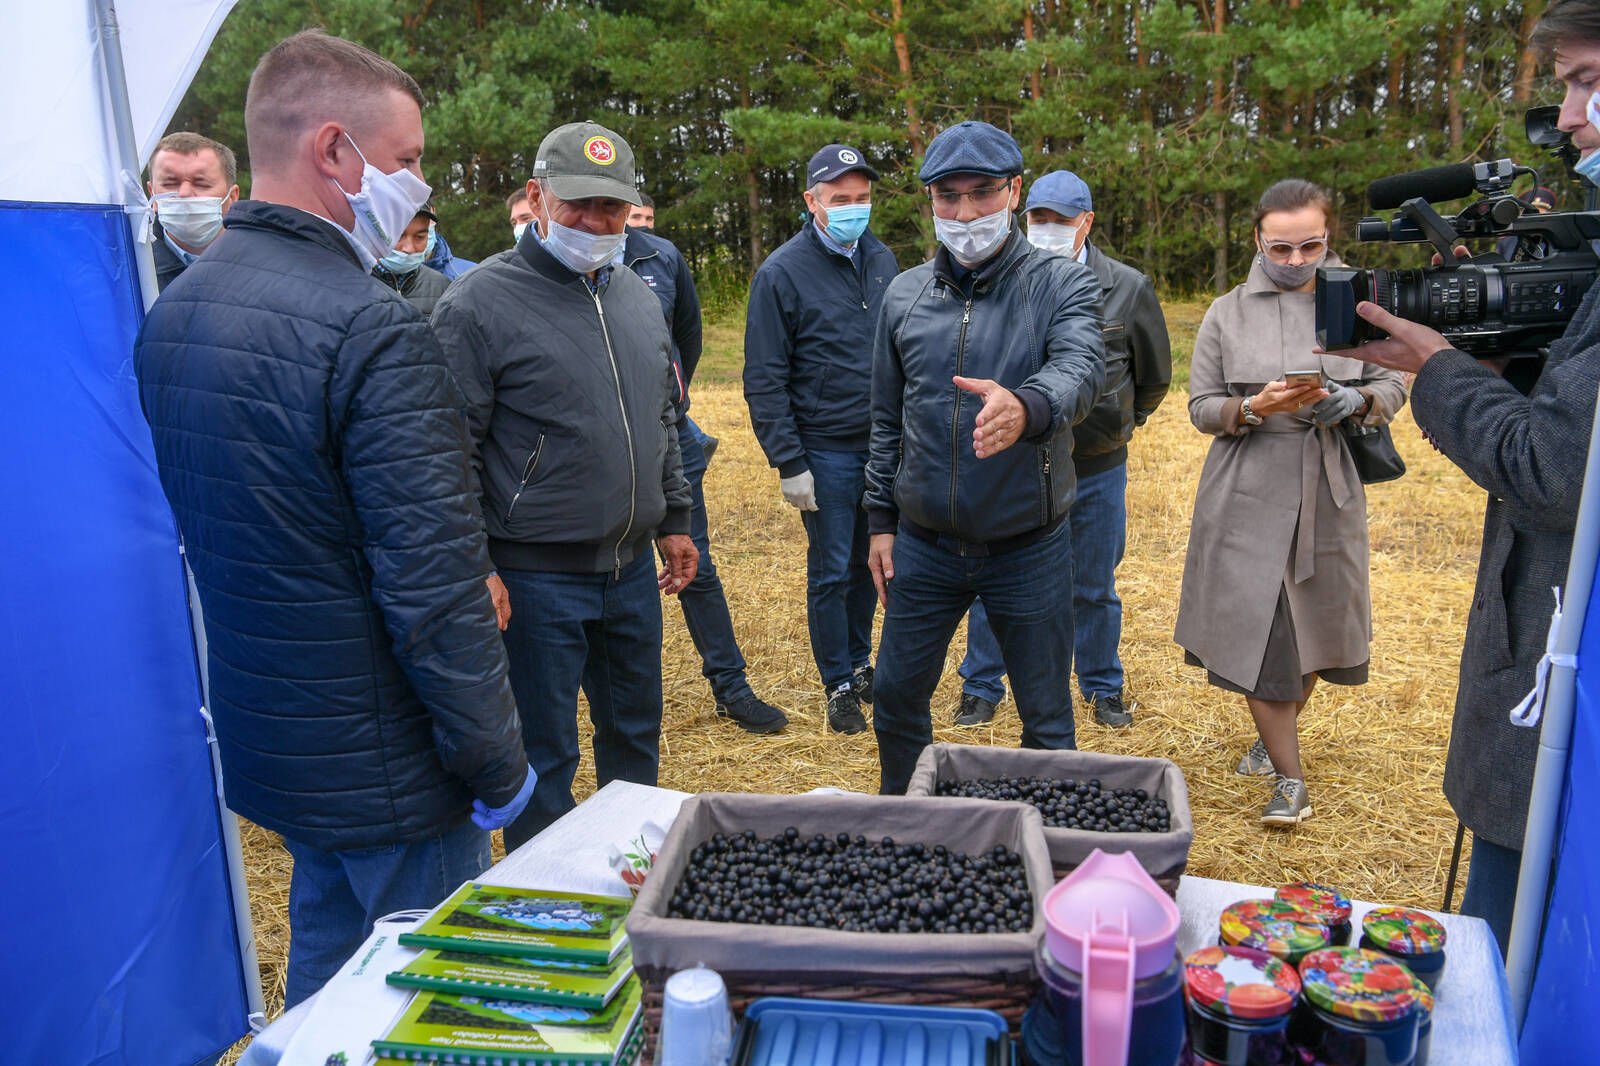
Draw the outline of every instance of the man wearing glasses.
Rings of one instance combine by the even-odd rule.
[[[631,149],[618,135],[590,121],[559,126],[540,143],[527,191],[533,220],[514,249],[497,254],[455,282],[435,308],[431,324],[464,393],[490,553],[499,573],[493,584],[526,751],[539,780],[526,811],[504,828],[506,848],[514,849],[575,805],[570,789],[579,760],[576,714],[580,684],[589,701],[597,780],[656,784],[662,705],[662,615],[658,591],[677,595],[694,579],[699,554],[689,534],[691,501],[676,435],[678,383],[670,359],[672,343],[657,299],[636,273],[619,266],[628,207],[639,202]],[[658,575],[653,565],[652,540],[666,563]]]
[[[771,465],[777,469],[784,499],[800,511],[807,538],[807,618],[812,650],[826,693],[829,729],[852,735],[867,730],[861,703],[872,703],[871,630],[876,597],[867,563],[867,524],[861,506],[870,422],[866,401],[871,388],[872,338],[883,296],[899,267],[892,253],[868,229],[873,181],[879,176],[855,148],[835,143],[818,151],[808,164],[804,197],[811,216],[800,232],[767,258],[751,282],[745,343],[744,389],[755,434]]]
[[[883,794],[903,794],[921,750],[931,741],[930,704],[954,630],[976,597],[982,597],[1012,683],[1027,748],[1075,748],[1070,685],[1060,683],[1073,655],[1072,545],[1066,518],[1075,492],[1071,427],[1088,414],[1104,382],[1099,283],[1090,268],[1031,246],[1013,214],[1020,201],[1022,154],[1012,136],[984,122],[964,122],[943,132],[929,145],[920,174],[932,197],[939,252],[891,283],[877,327],[873,364],[872,427],[865,502],[871,528],[870,565],[885,615],[877,665],[875,718]]]

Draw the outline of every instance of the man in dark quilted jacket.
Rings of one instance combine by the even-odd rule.
[[[288,901],[292,939],[285,997],[289,1007],[311,994],[358,948],[377,918],[399,909],[428,908],[490,864],[489,832],[521,813],[537,779],[527,764],[488,581],[492,571],[469,463],[461,396],[428,329],[403,298],[368,275],[427,197],[419,166],[423,143],[418,86],[393,64],[351,43],[312,30],[285,40],[264,56],[252,77],[245,111],[255,198],[236,204],[213,248],[167,288],[150,312],[134,357],[163,487],[177,519],[205,619],[209,688],[229,808],[282,836],[295,862]]]

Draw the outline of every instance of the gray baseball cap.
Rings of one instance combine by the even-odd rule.
[[[592,121],[584,121],[561,126],[547,134],[540,144],[533,169],[533,178],[546,180],[556,196],[568,201],[602,197],[623,201],[636,206],[642,204],[635,178],[634,155],[629,145],[614,132]]]

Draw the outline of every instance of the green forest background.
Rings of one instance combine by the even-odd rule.
[[[928,204],[914,175],[926,144],[942,128],[973,117],[1010,129],[1024,149],[1029,178],[1063,166],[1082,174],[1095,192],[1097,243],[1151,274],[1165,293],[1219,292],[1243,278],[1250,255],[1253,199],[1274,179],[1303,175],[1328,185],[1337,197],[1345,258],[1362,263],[1418,263],[1418,252],[1350,248],[1366,185],[1379,176],[1441,163],[1509,156],[1540,169],[1569,211],[1581,206],[1565,175],[1528,145],[1521,126],[1525,107],[1559,99],[1526,43],[1543,0],[1306,0],[693,0],[241,0],[225,23],[170,128],[202,132],[234,147],[248,173],[242,106],[250,72],[260,54],[285,35],[312,25],[358,41],[396,61],[419,81],[427,97],[425,169],[450,243],[460,255],[479,259],[511,244],[503,197],[525,183],[541,136],[561,122],[590,117],[619,131],[633,146],[664,232],[688,254],[714,314],[719,299],[734,300],[756,263],[800,228],[801,172],[811,151],[833,140],[862,147],[882,172],[872,226],[907,266],[924,259],[932,240]]]

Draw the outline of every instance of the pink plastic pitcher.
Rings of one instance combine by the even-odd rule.
[[[1081,989],[1081,1062],[1086,1066],[1123,1066],[1128,1060],[1135,1001],[1135,983],[1164,975],[1176,962],[1175,939],[1180,920],[1177,907],[1130,853],[1107,854],[1096,848],[1082,864],[1048,893],[1044,902],[1047,954],[1059,967],[1078,976]],[[1181,988],[1171,1008],[1160,1009],[1160,1015],[1174,1014],[1178,1021],[1176,1056],[1182,1040]]]

